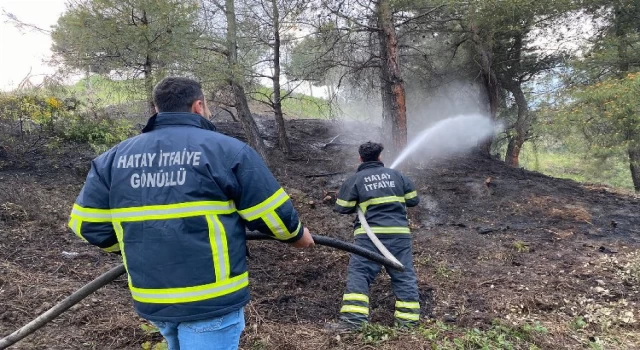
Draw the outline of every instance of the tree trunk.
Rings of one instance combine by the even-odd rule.
[[[153,79],[152,62],[150,56],[147,54],[144,66],[144,77],[145,91],[147,99],[147,112],[152,116],[155,112],[155,107],[153,97]]]
[[[621,8],[616,7],[615,12],[615,31],[617,42],[618,68],[618,78],[622,79],[625,78],[629,71],[630,65],[628,57],[628,48],[627,35],[626,31],[624,27],[626,23],[625,12]]]
[[[282,109],[282,102],[280,90],[281,89],[280,82],[280,52],[279,13],[277,0],[271,0],[273,13],[273,23],[274,45],[273,49],[274,53],[273,60],[274,65],[273,84],[273,92],[272,105],[274,110],[279,146],[281,150],[286,154],[291,154],[291,147],[286,132],[284,119]]]
[[[618,79],[624,79],[628,73],[630,68],[628,53],[628,48],[627,35],[624,26],[629,19],[625,17],[625,11],[616,6],[615,11],[615,31],[617,42],[618,68]],[[629,118],[626,127],[626,139],[628,143],[627,150],[629,161],[629,166],[635,191],[640,193],[640,135],[635,131],[634,118]]]
[[[20,132],[21,140],[24,141],[24,124],[22,114],[22,112],[19,118],[19,122]]]
[[[153,62],[150,54],[151,50],[149,46],[150,44],[147,37],[147,51],[143,68],[144,80],[145,88],[145,92],[147,100],[147,113],[151,115],[155,114],[155,107],[153,99]],[[145,10],[143,10],[142,22],[145,26],[149,26],[149,21]]]
[[[388,148],[391,157],[395,157],[399,151],[395,151],[393,145],[393,140],[391,131],[393,130],[393,120],[392,101],[393,97],[387,70],[381,67],[380,72],[380,89],[382,104],[382,119],[381,123],[382,133],[382,141]],[[380,56],[381,62],[387,62],[387,52],[384,34],[381,30],[379,33],[380,41]]]
[[[628,154],[632,179],[634,188],[636,192],[640,192],[640,135],[628,133],[635,136],[635,139],[631,140],[628,148]]]
[[[513,167],[519,167],[519,156],[523,145],[527,138],[529,131],[530,120],[530,115],[527,101],[521,86],[521,82],[516,82],[506,88],[513,94],[518,110],[518,114],[516,122],[514,126],[514,135],[510,137],[505,158],[506,164]]]
[[[519,156],[521,152],[523,144],[525,139],[521,137],[521,134],[517,132],[515,135],[509,137],[509,140],[506,153],[505,160],[506,164],[512,167],[519,168]]]
[[[473,19],[470,23],[469,28],[474,46],[482,78],[482,83],[485,89],[489,115],[492,120],[496,119],[498,107],[500,102],[499,95],[499,86],[497,78],[492,67],[493,61],[492,43],[487,43],[480,37],[478,28]],[[480,152],[487,157],[490,156],[491,144],[492,146],[494,140],[492,136],[479,145]]]
[[[380,0],[377,5],[381,45],[384,52],[381,69],[386,72],[382,76],[386,79],[383,83],[383,90],[392,94],[388,101],[389,102],[388,111],[391,119],[393,147],[394,152],[399,152],[406,147],[407,141],[407,133],[406,100],[404,85],[401,75],[399,62],[398,45],[398,40],[393,21],[393,15],[390,6],[390,0]]]
[[[225,12],[227,23],[227,38],[226,38],[228,54],[228,62],[230,71],[229,83],[232,87],[235,97],[235,104],[248,144],[256,150],[260,154],[264,161],[268,163],[268,157],[265,145],[261,137],[256,123],[250,111],[244,89],[242,85],[242,79],[239,72],[237,56],[237,26],[236,22],[234,0],[225,0]]]

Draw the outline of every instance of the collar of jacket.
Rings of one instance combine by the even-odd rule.
[[[217,130],[214,124],[208,120],[197,114],[188,112],[160,112],[162,113],[157,113],[150,117],[146,125],[142,130],[143,133],[149,132],[158,128],[173,126],[192,126],[207,130],[215,131]]]
[[[358,168],[358,172],[366,169],[380,167],[384,167],[384,163],[380,161],[371,161],[369,162],[363,162]]]

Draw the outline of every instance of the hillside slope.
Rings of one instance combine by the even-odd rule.
[[[347,254],[322,247],[302,252],[274,242],[249,242],[252,301],[247,308],[247,326],[243,339],[243,349],[361,349],[374,346],[383,349],[426,349],[432,346],[478,348],[483,344],[503,348],[505,341],[515,348],[582,348],[604,344],[607,349],[636,349],[640,343],[638,320],[640,273],[640,201],[636,197],[507,167],[500,161],[468,156],[406,167],[406,172],[416,183],[422,199],[420,206],[410,211],[414,240],[414,260],[419,278],[424,320],[422,328],[411,332],[394,331],[384,327],[373,327],[358,334],[334,336],[323,329],[325,323],[337,319],[346,276]],[[0,173],[0,334],[4,335],[22,325],[115,264],[120,261],[81,242],[66,229],[67,215],[84,179],[88,158],[69,152],[32,165],[30,170],[6,170]],[[274,151],[271,167],[297,206],[303,220],[313,233],[350,240],[352,218],[332,213],[332,199],[342,182],[357,166],[356,148],[360,142],[375,138],[376,130],[319,120],[290,120],[288,124],[295,155],[289,159]],[[124,276],[90,297],[35,334],[18,344],[15,349],[140,349],[143,342],[160,340],[157,334],[148,334],[139,327],[144,322],[134,314]],[[371,292],[372,322],[387,326],[392,324],[394,300],[388,277],[380,275]],[[240,124],[224,122],[218,125],[220,131],[242,139]],[[260,122],[264,134],[272,134],[273,122]],[[272,145],[276,140],[267,136],[267,142]]]

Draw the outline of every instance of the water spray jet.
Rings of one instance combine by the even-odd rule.
[[[467,116],[459,116],[442,120],[418,134],[402,151],[389,168],[394,169],[409,157],[409,156],[420,149],[422,157],[440,158],[459,153],[462,153],[471,149],[500,130],[500,126],[496,124],[489,118],[478,115],[471,115]],[[431,147],[423,147],[428,144]]]

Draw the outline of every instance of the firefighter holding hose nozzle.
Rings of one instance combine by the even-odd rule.
[[[360,164],[356,173],[346,180],[340,189],[334,210],[342,214],[355,213],[357,209],[361,210],[372,232],[382,243],[405,267],[404,271],[386,269],[390,276],[394,294],[396,298],[395,309],[395,324],[400,327],[411,327],[418,324],[420,316],[419,294],[416,275],[412,263],[412,241],[408,221],[406,207],[412,207],[419,204],[419,197],[411,180],[399,171],[385,167],[380,156],[384,146],[377,143],[368,142],[359,146]],[[352,254],[349,262],[347,283],[340,313],[339,323],[328,324],[328,328],[339,331],[348,331],[359,327],[369,319],[369,288],[382,268],[380,264]],[[376,251],[376,246],[367,235],[361,222],[356,218],[354,224],[355,244]]]
[[[237,349],[240,336],[244,328],[244,306],[250,301],[246,255],[246,228],[259,231],[298,248],[312,247],[315,243],[307,228],[302,225],[290,199],[256,152],[246,144],[216,132],[215,126],[204,117],[209,114],[200,84],[190,79],[171,77],[163,80],[155,87],[153,95],[157,113],[151,117],[140,135],[124,141],[93,160],[85,184],[74,205],[69,226],[80,238],[109,252],[121,254],[129,278],[128,283],[137,313],[157,326],[171,349]]]

